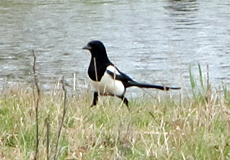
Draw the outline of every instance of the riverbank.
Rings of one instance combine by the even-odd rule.
[[[227,159],[230,157],[229,153],[230,121],[230,93],[226,87],[222,93],[211,89],[203,95],[194,91],[193,96],[187,97],[182,94],[179,98],[171,95],[165,96],[134,98],[130,100],[130,106],[131,112],[129,112],[119,99],[111,97],[100,97],[99,104],[95,107],[89,109],[92,99],[91,94],[87,91],[78,95],[67,95],[65,99],[64,89],[56,90],[49,94],[44,94],[42,90],[38,99],[36,88],[19,87],[16,89],[8,89],[8,92],[1,93],[0,100],[0,159],[31,159],[35,156],[36,150],[36,144],[38,144],[37,159],[53,158],[55,156],[61,159]],[[37,107],[38,122],[36,122],[36,105]],[[38,124],[38,142],[37,139],[37,125]]]

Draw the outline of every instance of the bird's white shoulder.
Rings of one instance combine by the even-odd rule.
[[[109,65],[106,70],[107,70],[114,73],[118,75],[120,75],[120,74],[116,67],[112,65]]]

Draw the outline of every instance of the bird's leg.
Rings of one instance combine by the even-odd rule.
[[[98,92],[94,92],[93,102],[91,106],[89,107],[92,107],[96,105],[98,100]]]
[[[129,107],[127,98],[123,96],[116,96],[119,97],[121,100],[122,98],[123,103],[125,103],[129,111],[130,111],[130,108]]]

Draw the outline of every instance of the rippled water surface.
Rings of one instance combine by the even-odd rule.
[[[189,66],[192,66],[194,75],[198,76],[197,64],[200,63],[205,76],[206,72],[206,65],[209,65],[210,82],[216,87],[220,86],[223,83],[230,84],[230,1],[176,0],[161,0],[157,1],[147,0],[130,1],[130,0],[117,1],[85,0],[32,0],[0,0],[0,85],[1,87],[7,83],[20,82],[31,84],[33,82],[32,65],[33,61],[32,52],[33,48],[37,57],[37,70],[40,84],[43,88],[49,90],[63,75],[69,88],[73,87],[73,73],[76,73],[77,82],[80,87],[87,87],[88,82],[87,73],[90,57],[90,52],[80,49],[91,40],[96,39],[104,42],[111,61],[117,65],[119,69],[126,73],[137,81],[176,86],[181,86],[186,89],[190,88],[189,81]]]

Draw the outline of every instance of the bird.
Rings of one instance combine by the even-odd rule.
[[[97,105],[99,95],[110,96],[115,96],[121,99],[128,109],[129,111],[129,102],[127,98],[125,96],[126,89],[130,87],[149,88],[153,88],[167,91],[171,89],[175,90],[182,89],[179,87],[171,87],[156,85],[141,83],[135,81],[127,75],[119,70],[109,59],[107,55],[106,49],[104,45],[101,41],[97,40],[93,40],[89,42],[88,41],[87,45],[82,48],[82,49],[89,50],[91,54],[91,58],[90,63],[88,69],[88,75],[93,87],[94,87],[93,101],[91,107]]]

